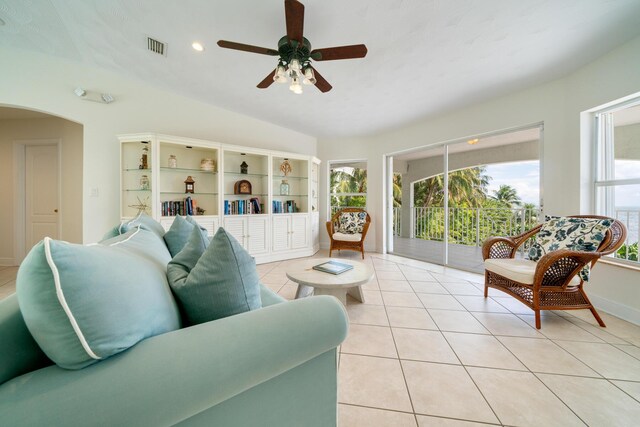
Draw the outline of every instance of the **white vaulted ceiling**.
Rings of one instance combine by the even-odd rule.
[[[374,133],[449,110],[564,76],[640,33],[640,0],[302,0],[306,7],[304,33],[315,48],[365,43],[370,51],[365,59],[314,63],[317,69],[334,87],[326,95],[309,86],[302,95],[293,95],[285,85],[273,85],[264,91],[254,87],[277,65],[274,57],[217,48],[216,41],[222,39],[273,48],[285,33],[283,0],[42,0],[36,1],[0,0],[0,46],[36,51],[110,70],[187,96],[315,136],[326,137]],[[146,52],[146,34],[169,44],[167,58]],[[197,54],[190,46],[195,39],[204,44],[206,51]]]

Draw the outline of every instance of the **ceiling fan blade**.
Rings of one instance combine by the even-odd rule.
[[[296,0],[285,0],[285,12],[287,35],[290,40],[294,40],[301,44],[302,44],[303,40],[304,12],[304,5]]]
[[[315,68],[311,67],[312,68],[314,72],[314,76],[316,80],[315,86],[322,92],[325,93],[331,90],[332,88],[331,83],[330,85]]]
[[[274,81],[273,79],[275,75],[276,70],[274,69],[268,76],[257,85],[257,87],[261,89],[265,89],[269,87]]]
[[[336,60],[357,58],[361,58],[365,57],[368,51],[364,44],[359,44],[357,45],[352,45],[319,49],[314,49],[310,55],[313,59],[317,61]]]
[[[223,40],[219,40],[217,43],[219,47],[230,49],[243,51],[248,52],[261,54],[273,56],[277,56],[280,54],[277,50],[261,47]]]

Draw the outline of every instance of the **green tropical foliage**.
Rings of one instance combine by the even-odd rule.
[[[487,198],[487,188],[489,183],[490,177],[486,175],[484,167],[474,167],[455,171],[449,173],[449,205],[459,207],[480,207]],[[426,179],[415,184],[414,193],[414,206],[419,207],[425,207],[444,206],[444,184],[443,173]]]
[[[333,209],[344,207],[366,207],[367,173],[366,169],[347,167],[341,167],[330,170],[330,192],[340,194],[349,194],[359,193],[364,195],[339,195],[331,196],[331,205]]]
[[[490,197],[498,202],[505,207],[509,208],[518,207],[522,204],[521,200],[517,193],[516,189],[508,185],[501,185],[498,190],[494,190],[494,195]]]
[[[638,241],[629,245],[625,244],[616,252],[616,258],[627,259],[631,261],[638,261]]]
[[[486,167],[480,166],[449,172],[449,242],[468,245],[481,244],[488,236],[518,234],[537,225],[537,207],[532,204],[523,204],[514,187],[503,185],[491,195],[488,194],[488,185],[491,179],[486,173]],[[420,208],[416,217],[416,237],[431,240],[444,240],[444,200],[443,175],[441,174],[416,183],[414,189],[414,206]]]

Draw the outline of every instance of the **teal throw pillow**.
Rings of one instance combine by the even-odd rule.
[[[180,304],[188,324],[198,324],[261,308],[260,283],[255,261],[241,245],[229,234],[220,227],[205,251],[201,251],[206,244],[196,236],[194,231],[185,248],[168,264],[167,271],[170,285]]]
[[[175,218],[170,228],[164,236],[164,240],[172,257],[175,257],[183,248],[186,244],[193,229],[196,228],[202,233],[205,238],[208,238],[207,230],[202,227],[190,216],[183,217],[178,215]]]
[[[103,236],[101,240],[101,242],[118,236],[121,234],[120,231],[120,225],[117,225],[112,228],[106,232]]]
[[[530,248],[528,252],[528,258],[534,261],[538,261],[546,254],[553,251],[561,249],[566,249],[578,251],[595,252],[598,248],[604,239],[607,231],[613,222],[611,219],[571,218],[567,217],[547,217],[547,221],[543,225],[535,237],[535,241]],[[579,273],[580,278],[586,282],[589,280],[590,270],[590,266],[586,265]]]
[[[165,235],[165,231],[161,224],[143,211],[134,218],[128,221],[122,223],[119,228],[120,234],[123,234],[134,228],[138,226],[142,227],[142,228],[153,232],[161,238]]]
[[[84,246],[45,238],[32,249],[20,267],[17,278],[17,293],[22,315],[31,334],[47,356],[63,369],[79,369],[123,351],[144,339],[180,328],[180,316],[166,279],[166,264],[170,258],[163,241],[153,232],[138,227],[122,235],[98,244]]]

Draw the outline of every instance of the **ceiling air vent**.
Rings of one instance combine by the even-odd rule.
[[[167,44],[147,36],[147,49],[152,52],[160,55],[165,56],[167,55]]]

